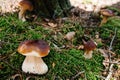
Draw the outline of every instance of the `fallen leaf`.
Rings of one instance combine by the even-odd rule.
[[[108,70],[110,63],[109,62],[109,58],[105,58],[105,60],[103,60],[103,64],[106,70],[107,68]]]
[[[111,57],[115,57],[116,55],[117,54],[109,50],[108,51],[111,55]]]
[[[108,54],[106,53],[104,49],[98,49],[99,52],[103,54],[101,55],[105,58],[108,58]]]
[[[116,70],[113,75],[115,77],[113,78],[118,78],[119,77],[120,79],[119,75],[120,77],[120,68]]]
[[[104,65],[105,69],[108,69],[110,64],[109,61],[109,56],[105,50],[103,49],[98,49],[99,52],[103,54],[101,55],[105,58],[104,59],[102,64]]]
[[[78,49],[84,49],[84,45],[80,45],[79,44]]]
[[[68,40],[72,40],[74,38],[75,34],[75,32],[69,32],[63,37]]]
[[[104,76],[107,76],[108,72],[107,74],[107,71],[106,71],[102,72],[103,77]]]
[[[57,27],[57,24],[50,22],[48,24],[49,26],[55,28],[53,27]]]

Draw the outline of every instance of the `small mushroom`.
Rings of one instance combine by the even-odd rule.
[[[19,2],[20,7],[19,18],[19,19],[23,21],[23,22],[26,21],[25,16],[26,11],[32,11],[33,9],[33,5],[31,1],[29,0],[23,0]]]
[[[111,10],[107,9],[102,9],[100,12],[100,13],[103,17],[103,18],[99,26],[101,27],[101,26],[107,22],[108,18],[114,16],[114,14]]]
[[[85,58],[88,59],[92,58],[92,54],[94,49],[96,48],[97,44],[92,40],[87,41],[87,42],[83,40],[84,50],[85,50],[84,55]]]
[[[27,73],[38,74],[44,74],[48,71],[48,67],[42,59],[42,57],[44,57],[48,55],[50,51],[50,48],[48,44],[43,40],[27,40],[21,43],[20,44],[18,48],[18,52],[23,55],[26,56],[26,57],[22,65],[22,70]]]

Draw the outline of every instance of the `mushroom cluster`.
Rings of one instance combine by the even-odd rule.
[[[48,44],[43,40],[27,40],[25,41],[20,43],[19,47],[18,48],[18,52],[23,55],[26,56],[26,57],[22,65],[22,70],[27,73],[38,74],[45,74],[48,70],[48,68],[44,61],[43,62],[42,57],[44,57],[48,55],[50,51],[50,48]]]
[[[84,56],[87,60],[88,59],[92,58],[92,54],[94,49],[96,48],[97,44],[92,40],[87,41],[87,42],[83,40],[84,49],[85,51]]]
[[[26,21],[25,16],[26,11],[32,11],[33,9],[33,5],[31,1],[29,0],[23,0],[19,2],[20,7],[19,18],[19,19],[23,21],[23,22]]]

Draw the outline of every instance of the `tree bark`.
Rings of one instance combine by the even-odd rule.
[[[71,6],[70,2],[68,1],[70,0],[31,0],[32,4],[33,2],[34,10],[38,15],[46,17],[53,18],[67,16],[67,11]]]

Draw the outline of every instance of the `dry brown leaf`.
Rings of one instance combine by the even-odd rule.
[[[108,73],[105,71],[103,72],[102,73],[103,76],[107,76]]]
[[[63,37],[68,40],[72,40],[74,38],[75,34],[75,32],[69,32]]]
[[[115,71],[113,75],[115,77],[113,78],[118,78],[119,77],[120,79],[120,67],[119,69]]]
[[[103,49],[98,49],[99,52],[102,53],[103,57],[104,57],[103,64],[106,70],[107,69],[108,69],[110,64],[109,61],[110,63],[109,58],[109,56],[105,50]]]
[[[84,49],[84,45],[80,45],[79,44],[78,49]]]
[[[115,57],[116,55],[117,54],[109,50],[108,51],[111,55],[111,57]]]
[[[106,53],[104,49],[98,49],[99,52],[103,54],[101,55],[105,58],[108,58],[108,54]]]
[[[49,26],[55,28],[53,27],[57,27],[57,24],[50,22],[48,24]]]
[[[102,49],[98,49],[99,52],[103,54],[103,57],[106,57],[104,58],[109,57],[108,53],[111,54],[111,57],[115,57],[116,55],[117,54],[109,50]]]
[[[103,60],[103,65],[104,65],[106,69],[108,69],[110,64],[109,63],[109,58],[105,58],[105,60]]]

